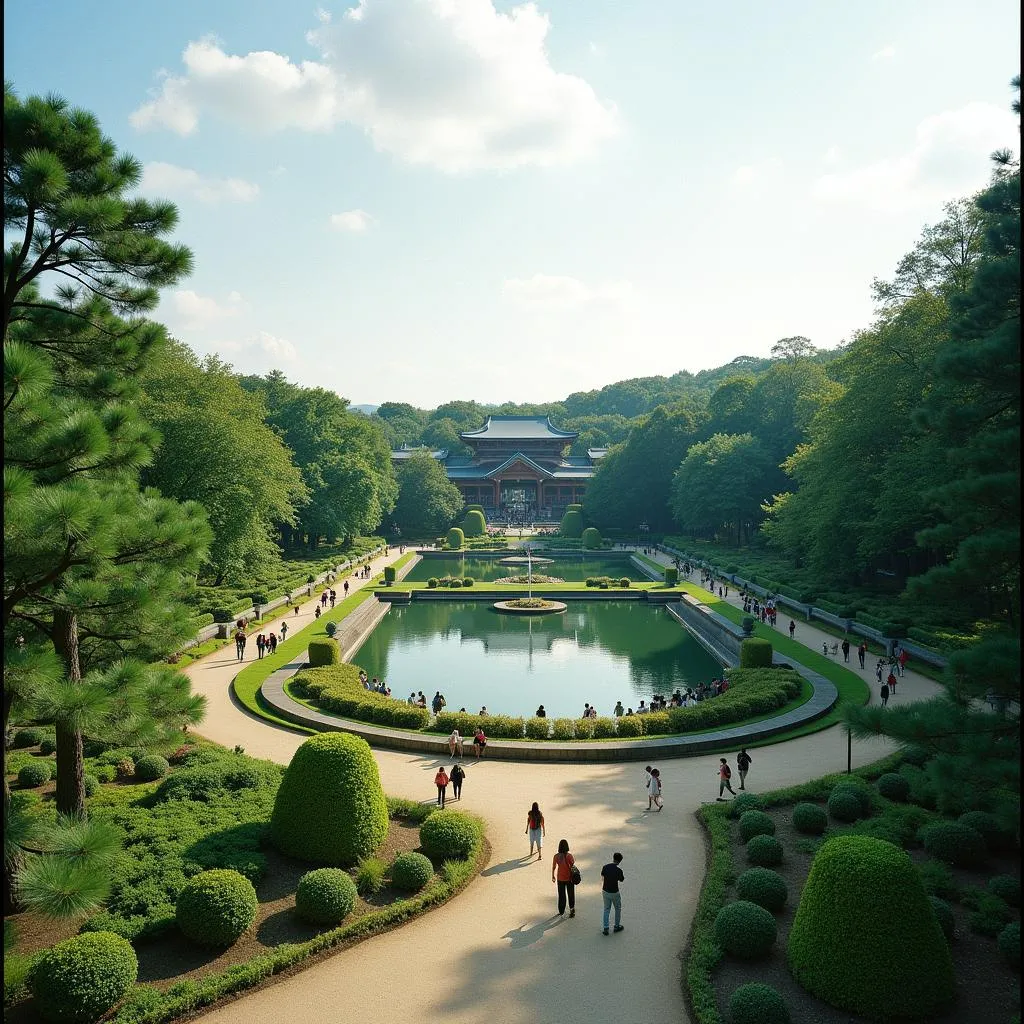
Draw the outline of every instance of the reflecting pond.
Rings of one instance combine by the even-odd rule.
[[[426,582],[430,577],[467,576],[484,583],[508,576],[527,574],[526,562],[520,565],[502,565],[500,559],[504,557],[525,557],[521,552],[511,551],[498,556],[476,555],[467,554],[464,559],[457,555],[438,558],[425,556],[404,578],[410,582]],[[650,579],[631,564],[628,555],[581,555],[577,557],[559,556],[550,562],[534,565],[534,571],[569,581],[580,581],[597,576],[626,577],[633,581]]]
[[[370,675],[385,679],[397,698],[422,689],[429,700],[439,688],[446,698],[448,710],[466,709],[475,713],[484,704],[490,712],[529,716],[543,703],[550,717],[579,717],[586,702],[596,706],[600,715],[611,715],[617,700],[635,709],[642,698],[648,703],[655,692],[668,696],[675,688],[695,685],[721,674],[722,666],[663,608],[643,601],[570,601],[565,613],[538,616],[503,615],[483,601],[420,601],[391,609],[351,659]]]

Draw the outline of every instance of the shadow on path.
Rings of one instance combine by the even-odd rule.
[[[551,917],[530,927],[522,926],[505,933],[501,938],[510,939],[510,948],[520,948],[531,945],[543,937],[544,932],[563,923],[566,919],[556,913]]]
[[[495,865],[491,866],[480,872],[481,876],[490,876],[504,873],[508,871],[527,866],[528,864],[537,862],[537,858],[530,854],[517,858],[511,859]]]

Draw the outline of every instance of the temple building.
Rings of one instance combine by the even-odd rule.
[[[430,453],[444,466],[449,479],[458,486],[466,504],[482,505],[489,521],[552,521],[561,519],[567,505],[584,502],[587,485],[594,472],[597,461],[606,454],[607,448],[589,448],[586,456],[569,456],[564,454],[579,434],[557,428],[545,416],[488,416],[484,424],[477,429],[460,433],[460,437],[473,451],[473,455],[451,455],[444,449]],[[395,461],[410,457],[416,450],[404,447],[391,453]]]

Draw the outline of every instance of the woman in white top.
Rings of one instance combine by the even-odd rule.
[[[657,807],[659,812],[662,810],[661,794],[662,788],[660,777],[660,771],[657,769],[652,769],[650,776],[650,780],[649,791],[651,799]]]
[[[449,737],[449,742],[450,752],[452,757],[458,756],[461,757],[463,753],[463,740],[457,728],[452,731]]]

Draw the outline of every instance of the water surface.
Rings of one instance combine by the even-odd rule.
[[[501,565],[501,557],[525,557],[519,552],[514,551],[497,557],[466,554],[465,558],[457,555],[440,558],[424,557],[404,578],[411,582],[425,582],[431,577],[455,576],[472,578],[478,581],[489,582],[502,577],[527,574],[527,565]],[[546,564],[534,564],[534,571],[569,581],[584,581],[587,577],[608,576],[617,578],[626,577],[633,581],[650,579],[631,564],[627,555],[616,556],[582,555],[578,557],[559,557]]]

